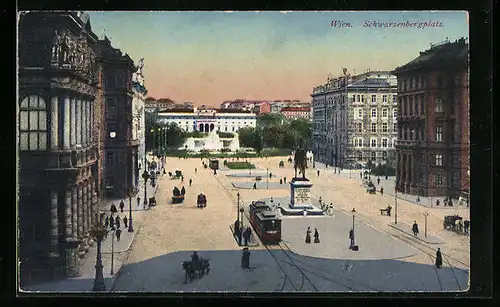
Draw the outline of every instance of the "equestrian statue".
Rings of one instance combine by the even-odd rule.
[[[297,169],[299,168],[300,173],[302,174],[302,179],[306,179],[305,170],[307,167],[307,163],[306,152],[301,146],[295,150],[294,160],[295,164],[294,163],[295,174],[295,178],[299,178],[297,176]]]

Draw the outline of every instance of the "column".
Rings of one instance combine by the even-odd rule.
[[[65,193],[65,224],[64,222],[65,227],[64,236],[66,240],[71,239],[73,235],[72,230],[72,189],[67,189]]]
[[[80,128],[81,114],[81,107],[80,109],[81,100],[79,99],[78,98],[75,102],[75,136],[76,144],[81,144],[81,132]]]
[[[83,142],[87,147],[88,143],[88,133],[89,129],[88,116],[88,102],[89,101],[85,100],[83,102],[83,138],[84,142]]]
[[[91,140],[92,122],[91,119],[91,105],[90,101],[87,101],[87,138],[87,144],[89,145],[92,143]]]
[[[73,187],[72,192],[72,201],[71,199],[72,205],[72,234],[74,239],[76,239],[80,233],[79,234],[78,225],[78,204],[77,191],[77,187]]]
[[[84,233],[83,226],[83,211],[82,192],[82,188],[80,183],[77,188],[78,206],[78,215],[77,219],[78,225],[78,234],[80,238],[83,237]]]
[[[71,106],[69,97],[65,97],[64,100],[64,121],[63,142],[63,149],[70,149],[70,106]]]
[[[74,97],[71,101],[71,117],[70,115],[71,126],[70,143],[73,148],[77,144],[76,139],[76,121],[75,123],[76,115],[76,100]]]
[[[90,190],[89,181],[86,181],[85,185],[85,189],[86,205],[86,223],[87,231],[89,231],[91,226],[91,197]]]
[[[82,196],[82,226],[83,234],[85,237],[88,230],[87,226],[88,226],[87,216],[88,212],[87,194],[86,184],[85,182],[81,184]]]
[[[59,138],[58,131],[59,124],[58,120],[59,104],[59,97],[57,96],[53,96],[55,97],[51,97],[51,122],[50,120],[51,126],[50,125],[51,133],[50,137],[51,141],[51,149],[53,150],[57,150],[59,145],[58,138]]]
[[[58,191],[50,191],[50,204],[51,232],[50,257],[59,257],[58,236],[59,236],[58,229]]]
[[[90,208],[91,216],[90,221],[91,225],[96,225],[97,223],[96,215],[97,211],[97,208],[95,207],[94,192],[94,179],[90,179],[89,182],[89,186],[90,204]]]

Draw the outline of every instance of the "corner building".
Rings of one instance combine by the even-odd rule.
[[[94,119],[97,76],[92,47],[97,41],[97,36],[91,31],[89,16],[80,12],[30,12],[19,15],[19,90],[18,94],[19,172],[18,220],[19,264],[21,286],[34,282],[79,275],[79,262],[89,250],[89,229],[97,220],[96,169],[97,149]]]
[[[397,162],[396,187],[399,192],[427,196],[456,196],[469,190],[469,97],[468,74],[468,45],[463,38],[453,42],[446,42],[434,45],[428,50],[421,52],[419,57],[403,66],[396,68],[394,72],[398,79],[398,140],[396,144]]]

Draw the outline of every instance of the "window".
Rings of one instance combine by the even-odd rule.
[[[437,125],[436,128],[436,142],[442,142],[443,140],[443,126],[441,125]]]
[[[435,102],[436,112],[443,112],[443,102],[441,98],[436,98]]]
[[[384,138],[382,140],[382,147],[386,148],[387,146],[388,148],[388,139]]]
[[[443,155],[441,154],[436,154],[435,157],[435,165],[438,166],[443,166]]]
[[[360,95],[357,95],[357,100],[355,101],[360,102]]]
[[[358,151],[357,155],[358,159],[359,160],[363,160],[363,156],[361,151]]]
[[[397,104],[397,95],[393,95],[393,104]]]
[[[382,101],[383,103],[387,103],[387,95],[383,95],[382,97]]]
[[[386,123],[382,123],[382,132],[388,132],[388,124]]]
[[[371,147],[376,147],[377,145],[376,139],[371,139]]]
[[[387,160],[387,151],[383,151],[382,154],[383,159],[386,160]]]
[[[376,101],[376,95],[371,95],[371,102],[375,103]]]
[[[360,108],[358,110],[358,116],[359,118],[363,118],[363,110],[364,109]]]
[[[375,133],[376,131],[376,123],[371,123],[371,132]]]
[[[410,97],[409,100],[409,115],[413,115],[413,97]]]
[[[376,152],[372,151],[374,152],[371,152],[371,160],[374,161],[376,160]]]
[[[20,126],[20,150],[47,150],[47,110],[45,101],[42,97],[35,95],[26,96],[21,102],[20,107],[20,117],[19,122]]]
[[[397,122],[396,124],[395,122],[393,125],[393,132],[397,132],[398,126]]]
[[[442,186],[443,184],[443,175],[441,174],[436,174],[435,177],[435,185],[438,186]]]
[[[397,118],[398,109],[396,108],[394,108],[393,111],[393,117],[396,118]]]
[[[376,108],[372,108],[371,111],[371,116],[372,118],[376,118],[377,116],[377,110]]]
[[[416,79],[414,76],[412,79],[412,83],[411,87],[412,89],[416,88]]]
[[[362,132],[362,123],[358,123],[357,125],[358,127],[358,132]]]
[[[388,116],[388,110],[389,109],[385,108],[383,109],[382,110],[382,118],[387,118]]]
[[[361,102],[364,102],[364,95],[361,95]]]

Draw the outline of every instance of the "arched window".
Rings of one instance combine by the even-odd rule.
[[[20,116],[19,120],[20,134],[20,150],[30,151],[39,150],[47,150],[47,108],[45,100],[41,97],[36,95],[29,95],[22,100],[20,106]]]

